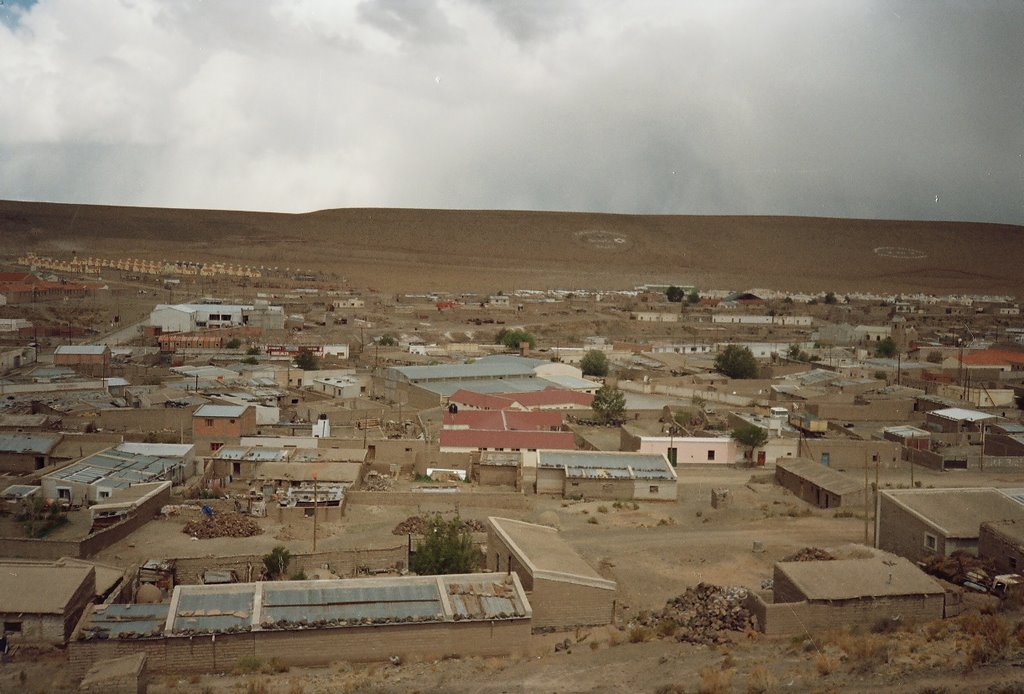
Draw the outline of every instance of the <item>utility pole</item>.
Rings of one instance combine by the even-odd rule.
[[[316,470],[312,472],[314,493],[313,496],[313,534],[312,538],[313,550],[314,554],[317,550],[317,528],[318,520],[317,516],[318,510],[318,490],[317,483],[318,475]]]
[[[864,544],[869,545],[869,517],[868,502],[869,498],[868,471],[868,453],[865,449],[863,466],[864,468]]]

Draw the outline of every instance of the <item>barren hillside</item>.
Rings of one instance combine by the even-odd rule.
[[[856,290],[997,293],[1021,294],[1024,286],[1024,227],[973,223],[829,219],[825,218],[659,216],[540,212],[389,209],[341,209],[298,214],[118,207],[0,201],[0,235],[6,255],[28,250],[49,254],[126,255],[174,260],[214,260],[330,272],[346,278],[353,284],[393,291],[417,289],[499,289],[561,287],[624,287],[643,282],[691,283],[704,288],[774,288],[797,291]]]

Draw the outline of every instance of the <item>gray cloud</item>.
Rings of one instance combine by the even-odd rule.
[[[785,214],[1024,223],[1024,90],[1022,86],[1024,4],[875,1],[594,2],[506,3],[495,0],[368,0],[349,6],[327,0],[204,3],[151,0],[111,3],[42,0],[0,25],[0,124],[0,197],[80,202],[301,211],[346,206],[473,207],[696,214]]]

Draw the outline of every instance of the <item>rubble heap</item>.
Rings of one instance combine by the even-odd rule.
[[[410,516],[396,525],[392,532],[395,535],[418,534],[422,534],[426,531],[429,521],[429,517],[421,516]],[[462,519],[462,527],[472,532],[486,532],[486,526],[480,521],[473,519]]]
[[[784,558],[780,561],[787,562],[826,561],[835,559],[834,555],[823,549],[812,547],[806,547],[799,550],[795,553]]]
[[[236,513],[221,513],[208,518],[193,520],[185,524],[182,532],[201,539],[208,539],[222,537],[249,537],[261,534],[262,530],[258,524],[249,517]]]
[[[652,627],[659,636],[673,634],[676,641],[709,645],[730,643],[731,639],[726,632],[734,631],[741,632],[754,627],[753,617],[743,605],[749,591],[742,587],[723,587],[701,582],[695,587],[688,588],[685,593],[669,600],[663,610],[643,615],[635,621],[634,626]]]
[[[968,581],[987,586],[991,577],[998,573],[992,562],[986,559],[977,557],[959,549],[948,556],[934,556],[928,560],[923,568],[925,572],[954,584],[960,585]]]
[[[393,479],[371,470],[364,478],[362,488],[362,490],[369,491],[390,491],[393,486]]]

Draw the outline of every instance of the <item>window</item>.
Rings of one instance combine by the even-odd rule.
[[[204,421],[205,426],[210,427],[212,427],[215,421],[211,418],[205,418]]]
[[[22,630],[22,622],[18,621],[4,621],[3,624],[3,631],[10,633],[20,633]]]
[[[241,471],[241,466],[239,462],[236,462],[232,464],[233,472],[234,475],[240,475]]]
[[[657,485],[650,485],[649,488],[649,493],[658,493],[659,491],[659,486]]]
[[[931,551],[936,551],[937,547],[937,537],[934,535],[926,532],[924,535],[924,544],[925,548]]]
[[[713,450],[708,450],[707,453],[707,460],[710,461],[714,461],[715,459],[715,451]]]
[[[57,490],[59,500],[64,500],[71,501],[71,488],[63,487],[58,487]]]
[[[236,420],[234,419],[230,419],[230,424],[235,424],[236,422]]]
[[[1016,557],[1009,557],[1008,564],[1010,569],[1016,571],[1018,566],[1018,562]]]
[[[35,459],[35,468],[40,469],[44,467],[45,463],[45,457],[41,456],[37,456]]]
[[[218,450],[223,447],[224,443],[222,442],[211,442],[210,444],[210,448],[211,452],[214,452]]]
[[[577,487],[579,486],[579,482],[577,481],[572,481],[570,486]]]
[[[110,491],[106,490],[100,490],[98,493],[98,498],[103,499],[109,498],[110,496]]]

